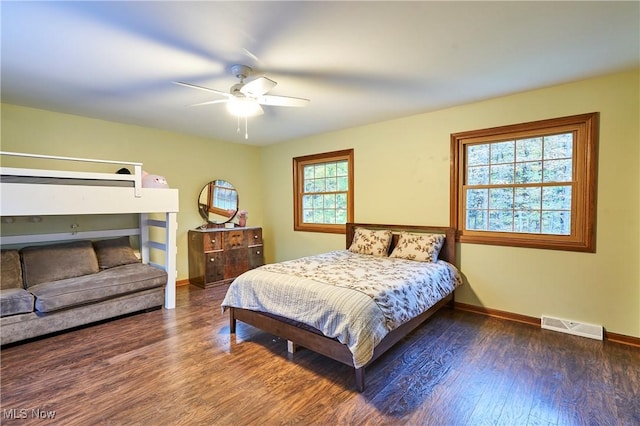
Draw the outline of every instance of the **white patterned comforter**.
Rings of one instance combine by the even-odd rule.
[[[353,361],[356,368],[364,366],[372,357],[374,348],[390,331],[423,312],[448,295],[463,282],[456,267],[444,261],[429,263],[357,254],[346,250],[341,250],[279,263],[266,265],[243,274],[232,283],[222,303],[222,308],[233,307],[269,313],[292,319],[318,329],[328,337],[335,338],[349,348],[353,355]]]

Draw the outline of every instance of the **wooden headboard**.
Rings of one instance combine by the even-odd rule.
[[[364,223],[346,223],[346,248],[349,248],[353,240],[354,234],[357,227],[369,229],[382,230],[389,230],[393,232],[393,238],[389,252],[390,254],[398,241],[399,233],[402,231],[418,233],[428,233],[445,234],[445,241],[439,255],[439,259],[444,260],[454,265],[456,264],[455,239],[456,232],[455,228],[450,227],[434,226],[406,225],[362,224]]]

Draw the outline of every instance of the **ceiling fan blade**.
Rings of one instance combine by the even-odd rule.
[[[246,84],[240,89],[240,92],[247,96],[254,97],[258,97],[263,95],[276,86],[276,82],[268,78],[264,77],[259,77]]]
[[[227,103],[228,101],[228,99],[222,99],[224,100],[220,100],[208,101],[199,103],[188,105],[188,107],[192,107],[199,106],[215,104],[220,103]]]
[[[265,95],[258,97],[257,102],[263,105],[278,106],[299,107],[303,107],[308,105],[310,101],[309,99],[290,97],[270,95]]]
[[[182,82],[172,82],[175,84],[191,88],[196,88],[194,89],[202,90],[218,94],[223,95],[229,98],[229,97],[233,96],[230,93],[221,91],[214,89],[208,88],[201,86],[191,84]]]

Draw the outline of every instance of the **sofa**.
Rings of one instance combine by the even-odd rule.
[[[139,311],[162,307],[167,279],[166,271],[140,262],[130,245],[128,236],[96,241],[85,240],[26,247],[19,250],[1,250],[0,266],[0,344],[4,345]]]

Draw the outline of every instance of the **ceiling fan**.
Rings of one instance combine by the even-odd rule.
[[[183,82],[173,82],[176,84],[225,96],[227,98],[203,102],[191,105],[192,106],[198,106],[209,105],[219,103],[226,103],[228,109],[231,114],[237,117],[248,117],[263,114],[264,112],[261,105],[273,106],[302,107],[307,105],[311,100],[307,99],[294,97],[270,95],[266,94],[278,83],[262,75],[246,83],[245,79],[252,75],[253,70],[250,66],[236,64],[231,67],[231,73],[241,81],[233,85],[228,92],[218,90]]]

